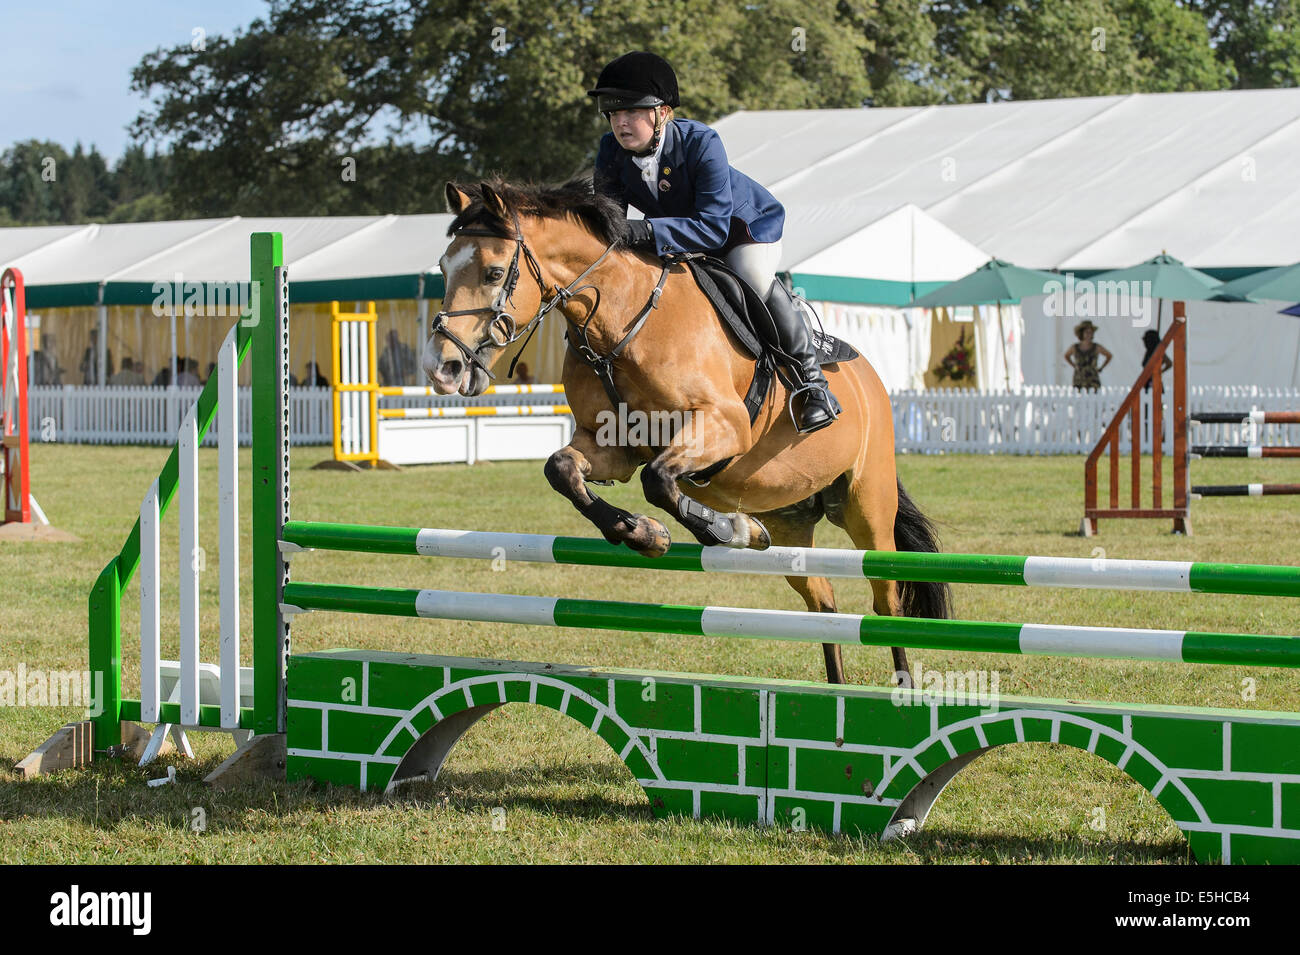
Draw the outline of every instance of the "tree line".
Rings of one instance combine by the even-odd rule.
[[[682,116],[708,121],[737,110],[919,105],[1155,92],[1296,86],[1300,78],[1300,0],[989,0],[922,3],[915,0],[775,0],[727,5],[705,0],[476,0],[270,0],[266,16],[234,34],[148,53],[132,71],[131,86],[147,103],[130,128],[134,143],[111,167],[97,150],[30,140],[0,152],[0,224],[72,223],[239,215],[342,215],[441,211],[443,182],[493,173],[528,180],[560,180],[588,168],[604,125],[585,94],[603,64],[625,50],[651,48],[673,62],[682,83]]]

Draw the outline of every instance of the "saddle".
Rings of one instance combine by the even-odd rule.
[[[764,300],[752,286],[733,271],[721,260],[702,253],[686,253],[663,257],[667,262],[684,262],[725,326],[729,329],[755,362],[755,372],[744,401],[752,425],[756,420],[772,387],[774,377],[780,375],[780,357],[770,345],[770,336],[760,333],[760,327],[773,328],[773,323]],[[810,334],[820,367],[856,358],[859,354],[852,346],[818,328],[810,328]],[[701,487],[732,462],[728,457],[704,469],[684,476],[692,483]],[[797,384],[783,378],[788,388],[794,389]]]
[[[697,284],[707,297],[724,324],[734,335],[756,364],[755,375],[745,400],[752,424],[756,420],[777,372],[779,357],[769,345],[769,336],[761,333],[759,329],[773,325],[763,298],[744,280],[719,259],[700,253],[665,256],[665,261],[685,263],[690,269]],[[858,356],[858,352],[850,345],[818,328],[810,328],[810,334],[820,367],[850,360]]]
[[[564,334],[568,347],[597,374],[613,406],[617,408],[622,400],[613,381],[611,364],[640,329],[655,307],[670,267],[675,264],[685,264],[726,328],[730,330],[755,364],[755,371],[744,400],[751,424],[755,423],[777,376],[792,390],[798,387],[779,367],[786,357],[774,350],[769,340],[774,336],[762,334],[761,327],[775,328],[763,298],[753,288],[722,261],[702,253],[676,253],[663,256],[664,267],[654,293],[623,340],[604,356],[597,355],[585,342],[585,332],[579,329],[581,344],[575,343],[571,328]],[[810,329],[811,339],[821,367],[857,358],[858,353],[853,347],[819,329]],[[733,458],[726,458],[702,470],[684,475],[684,479],[702,487],[732,462]]]

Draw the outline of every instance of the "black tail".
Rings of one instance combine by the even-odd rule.
[[[940,550],[937,532],[933,524],[920,510],[898,481],[898,506],[894,529],[895,547],[901,551],[936,553]],[[949,619],[952,614],[951,604],[952,600],[951,589],[948,583],[900,581],[898,585],[902,615],[910,617]]]

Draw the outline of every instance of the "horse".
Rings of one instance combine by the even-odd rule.
[[[625,246],[625,209],[581,178],[558,186],[518,186],[496,179],[473,185],[446,184],[451,242],[440,262],[446,293],[421,354],[423,370],[437,393],[481,395],[512,344],[528,340],[552,310],[563,316],[569,342],[561,376],[576,425],[572,440],[548,459],[543,472],[551,486],[597,527],[604,538],[651,557],[664,555],[672,539],[663,521],[611,505],[592,491],[591,483],[628,482],[640,467],[645,501],[675,516],[702,544],[763,549],[772,545],[813,547],[815,527],[823,517],[845,530],[860,550],[938,552],[935,528],[907,494],[895,472],[893,421],[888,394],[871,364],[862,356],[824,368],[843,409],[831,426],[801,435],[785,410],[788,392],[784,381],[775,382],[752,424],[744,401],[755,362],[719,317],[687,267]],[[947,584],[872,579],[873,609],[878,615],[947,618],[952,598]],[[681,415],[680,426],[654,440],[610,440],[611,415],[672,423]],[[812,612],[836,612],[835,594],[827,578],[792,575],[785,578]],[[823,644],[828,682],[846,682],[840,645]],[[892,648],[895,682],[907,685],[908,665],[904,649]],[[521,325],[514,313],[534,316]]]

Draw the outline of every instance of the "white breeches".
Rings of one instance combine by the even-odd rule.
[[[725,261],[730,268],[739,275],[758,293],[761,298],[765,298],[773,280],[779,263],[783,244],[779,240],[772,243],[753,243],[736,246],[726,254]]]

